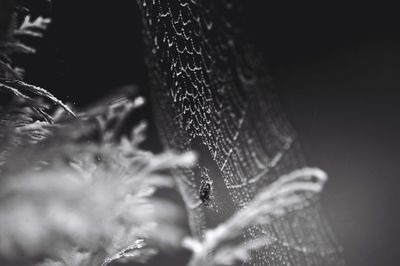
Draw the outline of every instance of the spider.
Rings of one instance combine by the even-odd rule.
[[[210,202],[212,198],[212,182],[209,176],[207,171],[202,171],[201,178],[201,185],[199,191],[199,197],[202,202],[206,207],[210,206]]]

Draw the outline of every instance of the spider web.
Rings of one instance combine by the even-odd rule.
[[[178,183],[187,207],[192,233],[201,240],[207,228],[212,228],[226,219],[237,210],[246,206],[262,188],[270,184],[282,175],[305,165],[293,130],[277,104],[277,100],[273,94],[270,78],[262,63],[247,44],[242,43],[236,20],[240,15],[234,1],[178,0],[138,0],[143,19],[148,66],[151,80],[153,104],[158,128],[165,147],[180,151],[195,150],[200,154],[199,162],[194,170],[182,169],[176,172]],[[311,205],[299,211],[293,211],[271,224],[251,227],[246,230],[243,237],[249,239],[264,236],[271,239],[272,244],[251,254],[249,265],[342,265],[341,250],[321,213],[321,208],[316,198]],[[205,179],[212,181],[211,201],[208,207],[204,206],[198,196],[201,183]]]

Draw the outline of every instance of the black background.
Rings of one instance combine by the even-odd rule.
[[[328,218],[345,250],[347,264],[352,266],[381,265],[400,265],[399,239],[399,214],[400,130],[398,94],[400,87],[400,23],[398,8],[376,1],[372,4],[351,2],[341,3],[337,1],[303,2],[275,1],[244,1],[244,34],[261,52],[268,63],[283,104],[298,132],[309,164],[323,168],[331,177],[322,198]],[[139,14],[134,0],[107,1],[81,0],[54,0],[50,11],[53,21],[45,38],[36,42],[38,49],[37,55],[21,59],[21,64],[27,68],[27,81],[43,86],[65,101],[81,106],[92,102],[116,88],[128,84],[137,84],[146,91],[146,71],[144,66]]]

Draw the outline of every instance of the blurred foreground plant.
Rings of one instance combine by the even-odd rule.
[[[143,139],[144,123],[139,124],[132,132],[131,136],[118,138],[117,133],[127,115],[143,103],[143,98],[129,99],[122,94],[74,117],[61,110],[52,116],[55,122],[26,120],[30,111],[16,110],[0,114],[0,141],[2,145],[0,160],[1,179],[0,184],[0,255],[11,260],[20,257],[39,258],[49,256],[59,263],[51,264],[48,259],[45,265],[95,265],[109,257],[107,262],[124,257],[129,257],[129,252],[125,249],[143,238],[150,239],[163,246],[178,245],[184,233],[176,225],[181,214],[178,208],[170,202],[152,197],[157,188],[171,188],[174,184],[165,171],[174,167],[189,167],[195,162],[195,156],[191,153],[179,155],[168,152],[158,155],[140,150],[138,146]]]
[[[14,53],[34,53],[35,49],[20,42],[20,36],[41,37],[51,19],[39,17],[33,19],[24,13],[28,10],[11,1],[2,1],[0,44],[0,91],[12,95],[0,107],[0,262],[6,263],[30,265],[35,262],[44,265],[94,265],[107,264],[115,260],[127,257],[142,261],[156,252],[155,246],[179,245],[184,232],[175,225],[182,215],[176,204],[152,196],[158,188],[173,188],[173,183],[166,171],[172,168],[192,166],[196,157],[191,153],[179,155],[169,152],[157,155],[140,150],[138,146],[144,138],[144,122],[135,127],[129,137],[122,134],[127,116],[144,103],[143,97],[130,97],[137,92],[123,91],[85,111],[76,113],[46,90],[22,81],[22,70],[13,64],[11,57]],[[155,243],[151,249],[144,240]]]

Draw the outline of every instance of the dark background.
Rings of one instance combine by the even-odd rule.
[[[400,242],[398,204],[400,199],[398,174],[400,169],[400,108],[397,92],[400,88],[400,22],[398,9],[377,1],[371,4],[351,2],[343,3],[331,1],[293,3],[284,1],[244,1],[244,34],[261,52],[268,63],[283,104],[298,132],[309,164],[323,168],[331,177],[322,198],[328,218],[345,250],[347,264],[352,266],[399,265],[400,257],[398,246]],[[43,86],[65,101],[80,106],[91,103],[116,88],[128,84],[137,84],[146,90],[146,72],[144,68],[139,14],[134,0],[109,1],[79,0],[54,0],[52,10],[47,12],[54,18],[45,38],[36,43],[39,49],[37,55],[20,60],[27,69],[27,81]]]

